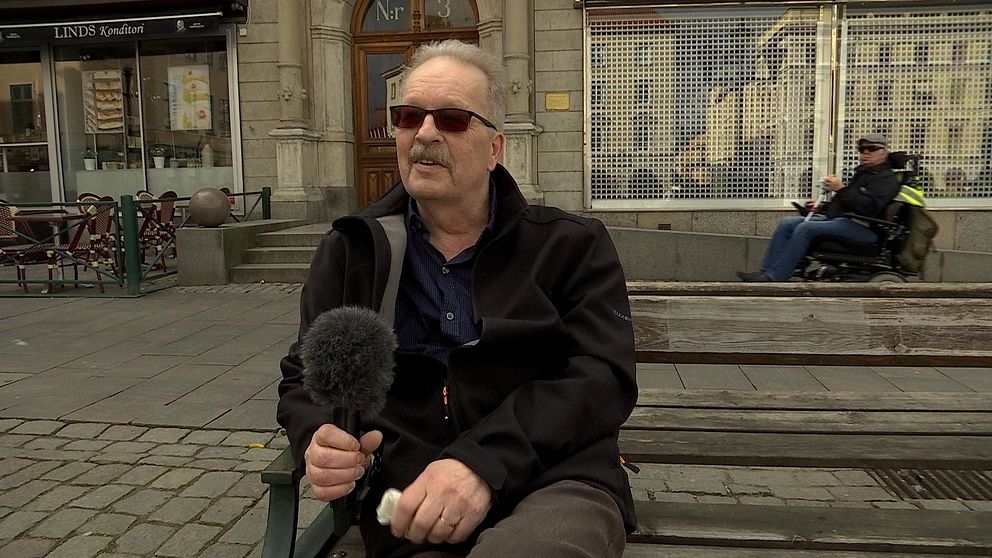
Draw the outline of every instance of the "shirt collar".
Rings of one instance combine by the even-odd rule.
[[[419,214],[419,210],[415,199],[411,195],[407,202],[406,220],[408,228],[416,230],[424,230],[425,226]],[[489,184],[489,190],[490,204],[488,220],[486,226],[480,239],[484,236],[492,234],[495,224],[496,209],[497,203],[495,183],[490,175]]]

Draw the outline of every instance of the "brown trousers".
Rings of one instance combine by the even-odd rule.
[[[518,504],[511,515],[481,533],[476,545],[466,557],[473,558],[538,557],[545,558],[621,558],[625,547],[626,535],[621,516],[615,502],[603,491],[577,481],[561,481],[531,494]],[[466,555],[434,551],[416,553],[414,558],[462,558]]]

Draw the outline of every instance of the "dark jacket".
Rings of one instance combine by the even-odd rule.
[[[628,479],[618,460],[617,430],[631,412],[637,396],[632,328],[624,278],[614,247],[603,225],[597,220],[581,218],[550,207],[528,206],[507,171],[500,165],[492,174],[496,186],[497,208],[492,238],[476,255],[472,292],[474,315],[481,320],[481,339],[452,350],[448,368],[423,355],[398,353],[395,380],[379,417],[363,417],[363,430],[378,429],[384,433],[381,468],[364,502],[362,530],[370,556],[403,556],[415,546],[393,537],[375,521],[374,507],[386,487],[406,488],[434,459],[457,458],[479,474],[492,488],[494,506],[479,530],[506,516],[520,499],[539,488],[564,479],[578,480],[607,491],[618,505],[629,531],[636,526]],[[399,184],[378,201],[354,215],[337,220],[322,241],[311,267],[301,300],[301,338],[319,313],[341,305],[363,305],[391,316],[396,294],[386,295],[390,273],[398,273],[403,266],[390,262],[390,253],[405,241],[405,232],[390,236],[382,226],[384,216],[403,215],[409,197]],[[298,463],[316,428],[328,421],[328,415],[312,403],[301,385],[301,367],[298,341],[283,360],[277,421],[285,427]],[[444,420],[442,389],[447,384],[450,420]]]
[[[823,211],[827,217],[832,218],[848,213],[874,218],[882,217],[887,206],[898,193],[900,188],[898,181],[888,162],[875,166],[860,165],[856,168],[853,175],[848,181],[845,188],[838,190]]]

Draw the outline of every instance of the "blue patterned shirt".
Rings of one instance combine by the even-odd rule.
[[[467,248],[449,261],[430,243],[430,234],[419,215],[415,200],[410,198],[406,214],[407,242],[396,308],[396,331],[399,351],[426,354],[447,365],[450,351],[454,348],[479,338],[481,325],[475,318],[472,305],[472,274],[475,258],[479,250],[492,234],[496,205],[494,184],[490,181],[490,212],[486,227],[474,245]]]

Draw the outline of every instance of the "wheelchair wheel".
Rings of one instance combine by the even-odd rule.
[[[890,282],[895,283],[904,283],[908,280],[903,276],[897,273],[891,272],[881,272],[873,275],[869,278],[867,282],[872,283],[886,283]]]

